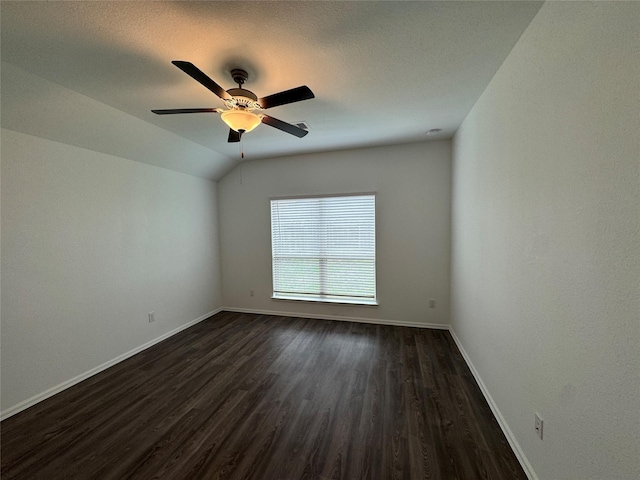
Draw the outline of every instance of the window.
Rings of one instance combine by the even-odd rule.
[[[271,201],[272,258],[273,266],[273,298],[282,299],[376,305],[375,270],[375,196],[370,193],[357,195],[275,199]]]

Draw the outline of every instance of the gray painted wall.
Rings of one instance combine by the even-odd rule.
[[[639,41],[640,4],[626,2],[549,2],[544,5],[457,132],[454,144],[452,219],[452,327],[539,479],[639,479],[640,412],[639,355],[640,336],[639,159]],[[534,410],[544,419],[544,438],[541,442],[534,431]]]
[[[1,355],[2,375],[2,409],[6,410],[117,357],[218,308],[221,304],[217,222],[216,184],[204,179],[8,130],[2,129],[2,255],[1,259],[2,319]],[[149,323],[147,317],[149,311],[155,311],[156,322]]]
[[[450,141],[440,141],[393,147],[374,148],[243,163],[219,182],[219,208],[224,306],[242,309],[402,322],[447,325],[449,316],[450,183]],[[357,192],[376,192],[377,292],[380,307],[365,307],[272,300],[270,210],[269,197]],[[429,298],[436,299],[436,309],[428,309]],[[252,298],[248,293],[251,289],[256,293]]]

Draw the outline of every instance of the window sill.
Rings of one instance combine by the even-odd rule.
[[[270,298],[274,300],[283,301],[292,301],[318,303],[341,304],[355,306],[375,307],[379,306],[377,300],[372,300],[357,298],[342,298],[320,297],[299,295],[274,295]]]

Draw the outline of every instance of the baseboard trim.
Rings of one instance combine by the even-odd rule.
[[[224,309],[219,308],[176,328],[142,345],[112,359],[79,375],[50,388],[0,412],[0,421],[10,417],[70,387],[119,363],[182,331],[218,313]]]
[[[264,315],[271,315],[293,317],[318,319],[342,321],[361,323],[365,323],[418,328],[441,329],[446,330],[450,329],[449,325],[414,322],[407,322],[394,320],[365,318],[328,315],[311,314],[307,313],[285,312],[278,311],[249,309],[233,307],[225,307],[221,310],[239,313],[246,313]]]
[[[489,392],[481,377],[459,339],[455,333],[454,329],[450,325],[449,330],[452,337],[474,377],[490,407],[509,444],[514,452],[518,460],[529,480],[539,480],[531,465],[495,402]]]

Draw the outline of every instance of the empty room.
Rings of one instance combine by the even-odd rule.
[[[0,474],[3,479],[236,479],[633,480],[640,473],[640,3],[608,1],[85,1],[0,1],[0,182]]]

